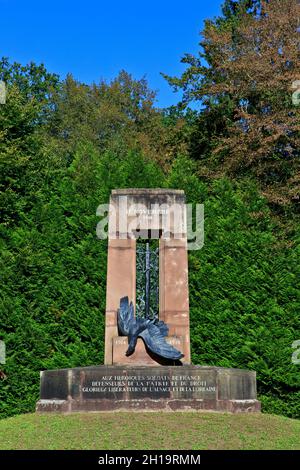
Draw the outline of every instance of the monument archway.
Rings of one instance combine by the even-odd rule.
[[[140,299],[141,289],[139,282],[141,275],[139,269],[143,269],[138,259],[141,255],[139,239],[145,240],[144,246],[145,278],[145,311],[147,316],[154,308],[153,303],[155,294],[151,289],[151,275],[153,281],[155,269],[157,269],[158,319],[164,321],[170,327],[167,342],[183,352],[184,356],[181,361],[184,365],[190,363],[189,309],[187,243],[185,197],[183,190],[157,189],[120,189],[112,191],[110,200],[107,281],[105,336],[105,365],[163,364],[169,363],[160,358],[150,354],[141,338],[138,339],[136,350],[131,356],[127,357],[125,353],[128,345],[127,337],[120,336],[117,323],[117,314],[121,297],[128,296],[134,306],[135,314],[139,315],[141,311]],[[155,268],[154,252],[150,246],[152,240],[157,240],[157,268]]]

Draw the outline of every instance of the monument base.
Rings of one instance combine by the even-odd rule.
[[[41,395],[36,407],[37,412],[65,412],[128,411],[188,411],[209,410],[225,412],[260,412],[260,403],[256,397],[256,373],[252,371],[216,367],[184,365],[185,366],[161,366],[157,367],[141,366],[97,366],[45,371],[41,372]]]

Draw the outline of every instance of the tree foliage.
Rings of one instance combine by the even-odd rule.
[[[159,163],[162,168],[167,169],[171,162],[173,154],[177,152],[184,152],[187,146],[184,138],[185,120],[180,115],[169,126],[162,111],[155,108],[155,93],[150,90],[145,79],[136,80],[125,71],[121,71],[117,77],[109,83],[103,81],[98,84],[86,85],[77,81],[69,74],[54,96],[54,111],[47,125],[47,137],[59,148],[64,147],[67,154],[73,151],[79,140],[85,139],[91,141],[97,146],[102,149],[119,147],[135,149],[141,151],[151,159]]]
[[[184,89],[184,101],[199,100],[205,107],[199,118],[199,126],[203,126],[205,132],[201,141],[198,132],[195,137],[196,151],[194,155],[200,162],[199,172],[203,174],[240,176],[253,175],[259,182],[262,192],[272,204],[281,206],[299,203],[300,180],[299,176],[300,108],[292,104],[292,86],[299,77],[299,34],[298,27],[300,7],[297,0],[273,0],[269,2],[227,2],[223,8],[225,16],[215,21],[206,21],[205,28],[202,34],[201,49],[198,57],[187,54],[181,61],[189,66],[180,78],[168,78],[171,85]]]

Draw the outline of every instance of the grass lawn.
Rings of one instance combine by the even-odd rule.
[[[279,416],[263,414],[232,414],[182,412],[178,413],[134,413],[116,412],[114,413],[99,413],[60,415],[50,414],[25,414],[6,419],[0,420],[0,449],[91,449],[100,450],[149,449],[158,450],[167,449],[171,450],[234,449],[300,449],[300,421]]]

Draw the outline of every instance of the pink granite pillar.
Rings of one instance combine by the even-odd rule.
[[[169,336],[176,336],[182,338],[183,349],[182,353],[186,356],[182,359],[183,363],[191,363],[190,350],[189,313],[188,271],[187,242],[186,238],[180,239],[170,239],[168,240],[160,239],[160,296],[160,319],[166,322],[169,327]]]
[[[106,304],[105,344],[105,358],[104,362],[107,366],[113,363],[113,357],[112,353],[113,343],[113,338],[118,336],[117,319],[117,310],[119,306],[121,297],[128,296],[131,301],[135,302],[136,282],[136,239],[113,239],[108,241],[107,281]]]

